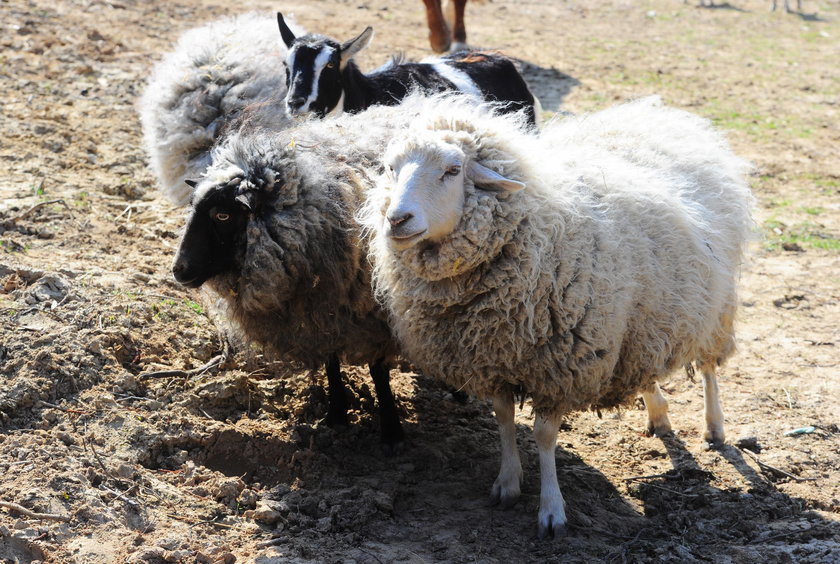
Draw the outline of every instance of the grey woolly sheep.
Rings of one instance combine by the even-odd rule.
[[[247,118],[273,129],[282,129],[291,123],[284,110],[285,90],[285,63],[286,49],[279,36],[274,15],[248,13],[234,18],[225,18],[185,32],[180,38],[174,50],[163,57],[154,68],[139,104],[145,146],[153,169],[162,190],[169,199],[179,205],[188,204],[192,189],[183,181],[198,178],[210,163],[210,150],[233,122]]]
[[[304,122],[297,127],[278,132],[247,126],[228,136],[213,152],[213,162],[195,188],[191,212],[173,269],[176,280],[192,288],[205,284],[222,300],[227,314],[246,339],[260,344],[281,357],[310,365],[326,362],[330,390],[330,420],[337,423],[346,416],[346,408],[332,392],[334,385],[340,385],[339,358],[351,364],[369,363],[379,399],[383,441],[387,450],[400,441],[402,433],[388,382],[388,362],[397,351],[387,324],[387,316],[373,300],[366,251],[353,216],[379,171],[381,157],[390,134],[407,124],[425,102],[416,96],[400,108],[379,106],[362,113],[329,120]]]
[[[393,141],[384,158],[392,173],[371,196],[361,216],[372,231],[373,287],[391,312],[392,327],[407,358],[429,373],[482,398],[492,398],[501,433],[502,467],[491,491],[492,500],[510,505],[520,494],[521,467],[515,441],[513,393],[519,388],[531,396],[536,415],[534,431],[540,459],[541,495],[538,523],[540,536],[563,533],[566,521],[564,503],[557,481],[554,452],[560,417],[573,410],[619,406],[641,392],[648,407],[650,429],[660,434],[670,431],[666,402],[656,383],[673,370],[696,361],[705,383],[706,440],[719,443],[725,438],[714,369],[732,353],[737,276],[750,229],[751,194],[745,181],[746,163],[732,154],[723,138],[703,118],[662,106],[658,99],[646,99],[594,114],[549,124],[538,139],[520,133],[517,121],[451,100],[420,116],[406,134]]]

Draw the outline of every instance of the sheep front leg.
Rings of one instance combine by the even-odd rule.
[[[555,457],[556,442],[559,426],[559,418],[544,417],[538,414],[535,419],[534,434],[539,453],[541,486],[540,505],[538,516],[538,535],[541,540],[550,534],[557,538],[565,534],[566,524],[565,503],[560,490],[557,475]]]
[[[704,411],[706,426],[706,430],[704,434],[704,438],[711,447],[723,445],[725,438],[723,424],[723,412],[720,404],[718,383],[716,378],[715,369],[713,364],[704,364],[701,368],[703,377],[704,395]]]
[[[343,381],[340,369],[340,362],[338,357],[335,353],[331,353],[328,358],[325,367],[328,383],[328,412],[326,421],[329,426],[347,425],[347,415],[349,407],[348,393]]]
[[[654,382],[652,387],[642,392],[642,396],[648,413],[648,422],[647,431],[649,435],[654,435],[661,437],[672,433],[672,428],[668,416],[668,403],[662,393],[658,383]]]
[[[515,503],[520,495],[520,486],[522,478],[522,470],[516,440],[516,433],[514,420],[515,410],[515,404],[512,392],[508,391],[499,394],[493,400],[493,406],[500,432],[501,446],[501,464],[499,474],[492,487],[490,500],[491,504],[500,504],[504,509]]]
[[[369,371],[374,382],[379,408],[381,439],[385,455],[390,456],[397,453],[404,438],[399,415],[390,383],[390,371],[388,362],[384,359],[380,359],[373,363],[369,364]]]

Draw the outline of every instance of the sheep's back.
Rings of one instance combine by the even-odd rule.
[[[285,48],[279,38],[275,15],[249,13],[233,18],[227,18],[188,31],[182,35],[173,51],[167,54],[156,64],[140,101],[140,114],[146,149],[162,190],[169,199],[181,206],[189,201],[190,189],[183,183],[184,179],[197,179],[211,163],[210,150],[229,125],[248,108],[250,118],[267,127],[279,129],[291,125],[284,108],[286,90],[284,70]]]
[[[354,217],[376,175],[381,172],[380,158],[391,135],[407,123],[425,101],[413,97],[405,107],[380,107],[330,120],[313,120],[279,133],[262,128],[243,127],[213,151],[214,161],[206,176],[223,185],[233,176],[244,175],[253,183],[273,184],[276,177],[292,194],[267,196],[269,205],[249,221],[241,270],[209,281],[214,291],[225,303],[226,312],[246,340],[260,344],[276,356],[308,364],[323,362],[325,353],[336,352],[351,364],[362,364],[395,354],[396,348],[384,311],[372,296],[366,240]]]
[[[750,198],[743,176],[746,167],[724,147],[707,149],[713,156],[693,159],[677,145],[660,151],[654,139],[636,155],[630,148],[645,142],[643,133],[627,132],[630,141],[621,142],[619,132],[586,129],[600,117],[614,130],[621,130],[623,115],[592,116],[568,126],[566,137],[552,132],[541,139],[543,153],[534,156],[526,189],[508,197],[492,228],[514,229],[503,249],[467,272],[434,280],[419,273],[415,264],[430,264],[426,259],[393,258],[380,239],[375,246],[377,285],[393,312],[393,323],[409,358],[428,372],[480,396],[488,398],[504,387],[521,386],[532,395],[537,411],[561,413],[591,405],[616,406],[678,366],[700,359],[723,359],[731,353],[736,277],[748,231]],[[675,119],[668,127],[690,127],[700,139],[709,139],[703,121]],[[475,216],[463,218],[458,230],[476,225]],[[479,242],[482,236],[473,230],[468,237]],[[472,213],[469,190],[466,211]]]

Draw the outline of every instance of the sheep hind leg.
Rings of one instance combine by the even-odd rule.
[[[344,426],[348,424],[347,416],[349,405],[347,394],[348,393],[343,381],[340,369],[340,362],[338,357],[335,353],[331,353],[328,358],[325,367],[328,383],[328,413],[326,419],[326,423],[330,426]]]
[[[566,529],[565,503],[559,487],[557,476],[555,456],[556,443],[559,426],[559,418],[544,417],[538,414],[535,419],[534,434],[538,448],[540,465],[540,479],[541,483],[540,504],[538,516],[538,537],[542,539],[551,534],[555,539],[564,536]]]
[[[658,383],[655,382],[650,388],[642,392],[642,396],[648,413],[648,420],[647,431],[648,435],[654,435],[660,438],[672,434],[672,428],[668,416],[668,402],[662,393]]]
[[[512,392],[508,391],[496,396],[493,400],[493,407],[499,428],[501,443],[501,461],[500,472],[491,489],[490,504],[499,504],[504,508],[510,507],[519,499],[522,476],[522,469],[516,442],[516,434],[514,418],[515,412],[515,405]]]
[[[379,407],[381,438],[384,453],[389,456],[396,454],[404,439],[404,435],[390,382],[390,371],[386,359],[380,359],[373,363],[369,364],[369,370],[374,383]]]
[[[704,363],[701,367],[704,391],[704,412],[706,427],[704,438],[710,447],[719,447],[724,443],[725,437],[723,425],[723,421],[724,417],[719,398],[719,389],[715,371],[715,365],[712,363]]]

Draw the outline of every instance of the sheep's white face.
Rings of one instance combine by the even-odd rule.
[[[394,249],[401,250],[409,248],[423,241],[438,242],[455,230],[463,214],[465,199],[465,178],[470,179],[477,189],[492,191],[516,191],[524,188],[525,184],[504,177],[466,155],[457,144],[429,137],[420,142],[416,139],[405,144],[399,143],[391,144],[384,160],[389,169],[391,186],[383,213],[382,232]]]
[[[434,145],[427,145],[417,150],[400,151],[396,150],[385,155],[391,176],[392,186],[383,224],[384,233],[395,248],[402,249],[410,247],[424,240],[437,241],[453,231],[461,217],[464,201],[464,175],[465,155],[457,146],[441,142]]]

